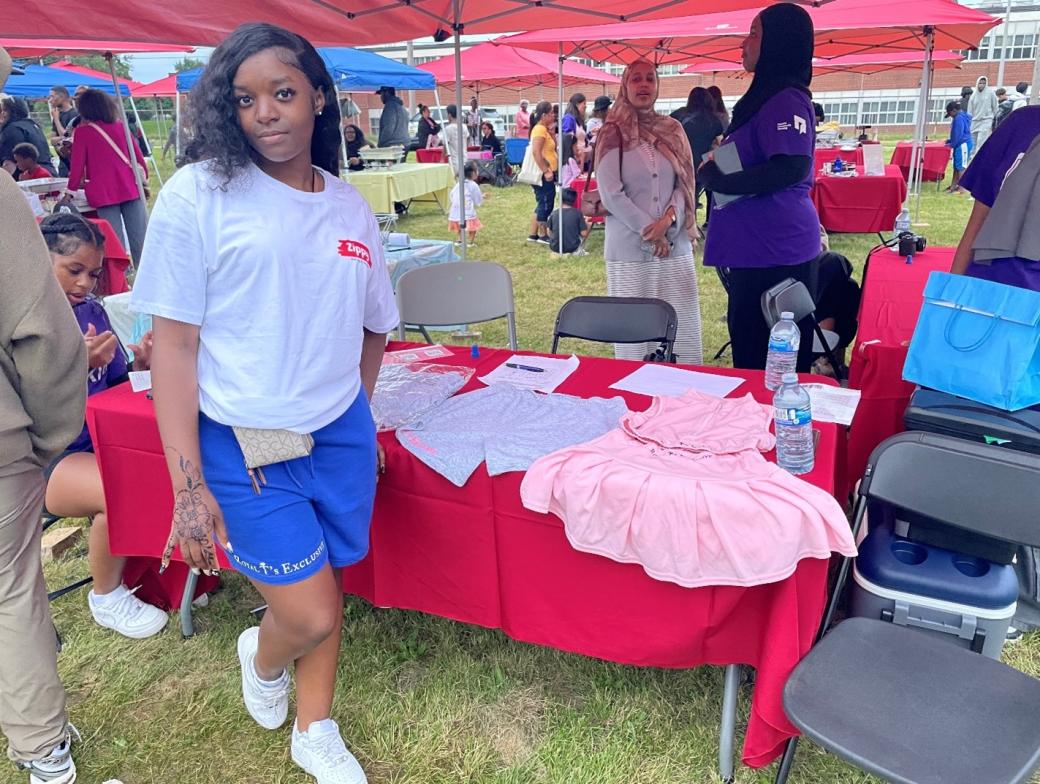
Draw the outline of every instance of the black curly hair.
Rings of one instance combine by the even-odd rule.
[[[209,62],[189,96],[190,109],[194,127],[193,136],[186,149],[184,157],[185,162],[210,161],[227,185],[250,161],[258,162],[260,155],[253,149],[240,125],[232,86],[234,78],[241,64],[250,57],[267,49],[276,48],[286,52],[284,62],[301,70],[313,86],[324,94],[325,104],[322,113],[316,117],[311,144],[312,163],[338,177],[340,148],[340,112],[334,83],[322,59],[313,46],[301,36],[283,28],[265,23],[249,23],[238,26],[214,51]]]

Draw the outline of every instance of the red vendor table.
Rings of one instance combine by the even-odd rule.
[[[386,451],[386,472],[379,481],[368,557],[344,572],[344,589],[379,606],[409,609],[502,630],[514,639],[631,665],[676,668],[744,663],[758,670],[743,754],[744,763],[758,768],[772,761],[795,731],[784,714],[781,694],[788,675],[810,647],[824,608],[828,561],[802,559],[791,578],[755,587],[706,587],[691,589],[650,578],[638,565],[620,563],[571,548],[558,518],[525,510],[520,499],[521,472],[489,478],[484,465],[459,489],[407,452],[390,432],[379,438]],[[151,401],[124,385],[89,398],[88,419],[105,488],[112,552],[121,555],[160,555],[169,532],[172,495]],[[583,357],[579,369],[561,385],[559,392],[582,396],[621,395],[632,410],[646,410],[650,397],[607,389],[642,363]],[[816,465],[806,480],[832,493],[844,482],[844,454],[835,424],[820,423]],[[476,378],[502,364],[513,352],[485,348],[474,361],[468,348],[458,348],[452,357],[436,361],[477,368],[467,390],[481,386]],[[751,393],[762,402],[771,400],[761,372],[702,367],[704,371],[747,379],[733,394]]]
[[[915,386],[902,380],[902,371],[910,341],[921,309],[923,290],[929,274],[934,271],[950,271],[955,248],[930,247],[923,253],[915,255],[911,264],[906,264],[905,259],[887,249],[877,250],[869,257],[864,277],[857,340],[850,362],[850,387],[862,390],[861,400],[849,432],[848,459],[848,477],[852,482],[861,477],[871,452],[885,439],[903,430],[903,416]]]
[[[907,183],[897,167],[888,165],[883,176],[864,176],[862,165],[856,167],[857,177],[816,175],[812,191],[812,199],[817,209],[821,223],[827,231],[851,233],[876,233],[891,230],[907,194]]]
[[[864,165],[862,148],[858,146],[851,150],[843,150],[838,147],[819,147],[814,150],[814,165],[815,171],[819,172],[825,163],[833,163],[837,158],[841,158],[844,164],[852,163],[858,166]]]
[[[924,150],[923,181],[938,182],[943,181],[952,153],[952,149],[942,142],[926,142]],[[899,167],[905,180],[909,178],[913,146],[912,142],[904,141],[896,144],[892,155],[891,164]]]
[[[581,176],[572,181],[570,188],[574,190],[576,195],[575,208],[580,210],[583,196],[586,190],[591,191],[597,190],[597,183],[594,177],[588,178],[585,176]],[[586,217],[587,224],[591,224],[604,223],[604,217]]]

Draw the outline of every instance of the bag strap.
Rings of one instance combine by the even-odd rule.
[[[94,122],[88,121],[86,125],[95,129],[109,145],[114,151],[123,163],[129,167],[133,168],[130,161],[127,156],[106,131]]]
[[[993,333],[1001,316],[999,312],[991,315],[989,326],[982,336],[973,343],[966,345],[956,345],[951,338],[951,334],[955,322],[964,312],[963,307],[957,306],[953,315],[947,321],[944,333],[944,337],[947,343],[954,349],[961,352],[971,352],[983,345]]]

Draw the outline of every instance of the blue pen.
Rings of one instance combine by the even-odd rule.
[[[544,372],[543,368],[538,367],[507,362],[505,366],[509,368],[539,373]]]

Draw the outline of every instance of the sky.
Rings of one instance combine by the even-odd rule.
[[[173,72],[175,64],[185,57],[197,58],[206,61],[212,52],[212,48],[200,47],[193,53],[144,53],[133,55],[126,55],[125,59],[129,62],[131,70],[131,78],[142,83],[148,83],[162,78]]]

